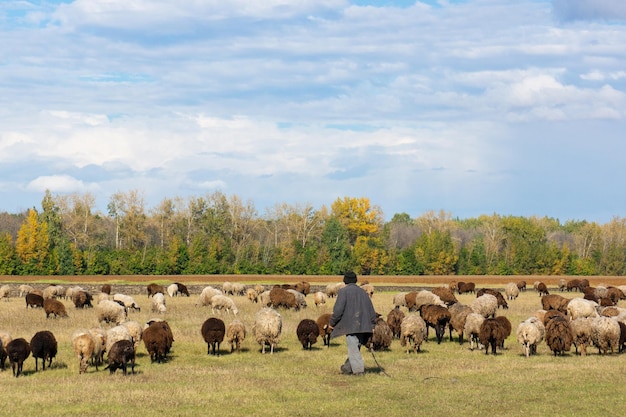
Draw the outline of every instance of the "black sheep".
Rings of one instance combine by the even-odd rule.
[[[469,293],[475,293],[475,284],[472,282],[458,282],[457,284],[457,288],[458,294]]]
[[[225,324],[221,319],[217,318],[208,318],[203,324],[201,329],[201,333],[205,342],[207,343],[207,354],[219,355],[219,349],[220,345],[224,338],[226,330]]]
[[[164,321],[152,321],[147,328],[143,331],[142,338],[147,351],[150,355],[151,361],[161,363],[165,362],[173,341],[173,337],[168,324]]]
[[[316,322],[310,319],[304,319],[300,321],[297,327],[296,332],[298,339],[301,343],[304,349],[311,350],[313,344],[317,343],[317,338],[319,335],[319,328]]]
[[[121,368],[124,375],[127,375],[127,367],[130,363],[131,369],[131,373],[134,374],[135,356],[134,343],[128,340],[121,340],[116,342],[112,345],[108,354],[108,366],[104,369],[109,369],[111,374],[115,373],[116,370]]]
[[[43,308],[43,305],[44,301],[43,296],[39,295],[40,294],[28,293],[30,294],[26,294],[25,298],[26,304],[26,308],[30,307],[33,308]]]
[[[31,351],[29,343],[23,338],[13,339],[6,347],[8,357],[12,367],[13,375],[16,377],[18,377],[20,373],[23,373],[23,364],[26,359],[30,356]]]
[[[50,367],[52,359],[56,356],[58,349],[57,341],[52,332],[44,330],[38,332],[31,338],[30,345],[32,354],[35,360],[36,367],[36,371],[38,371],[38,358],[42,358],[43,368],[45,372],[46,364],[46,359],[48,362],[48,367]]]

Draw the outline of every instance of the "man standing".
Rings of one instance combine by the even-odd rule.
[[[338,291],[336,301],[330,321],[330,326],[332,330],[331,338],[346,334],[346,342],[348,350],[348,358],[340,368],[343,374],[364,375],[364,362],[360,350],[360,346],[366,343],[372,335],[377,316],[370,298],[362,288],[356,285],[357,277],[355,273],[351,271],[345,273],[343,280],[346,286]]]

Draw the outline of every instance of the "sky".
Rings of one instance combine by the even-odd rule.
[[[421,1],[397,0],[225,0],[0,0],[0,211],[17,213],[40,205],[46,189],[54,195],[92,193],[103,213],[113,193],[139,190],[149,208],[168,198],[202,196],[219,191],[252,202],[260,215],[278,204],[310,204],[318,208],[344,197],[367,198],[390,219],[395,213],[408,213],[411,217],[442,210],[462,219],[494,214],[608,222],[615,217],[626,217],[626,188],[620,182],[626,178],[626,2],[614,0],[437,0]]]

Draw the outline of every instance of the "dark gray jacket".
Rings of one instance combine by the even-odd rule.
[[[377,318],[376,313],[370,298],[366,292],[360,287],[355,284],[348,284],[338,292],[336,301],[330,321],[330,325],[334,328],[330,338],[332,338],[343,335],[366,333],[372,333]]]

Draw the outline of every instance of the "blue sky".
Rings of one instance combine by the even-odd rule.
[[[603,0],[552,0],[376,1],[316,0],[220,1],[120,0],[32,1],[0,1],[0,211],[16,212],[39,205],[46,189],[55,194],[92,192],[100,209],[104,210],[113,192],[142,190],[148,208],[166,198],[200,196],[218,190],[253,202],[260,214],[279,203],[329,205],[339,196],[367,197],[382,209],[387,219],[402,211],[416,217],[430,210],[444,210],[461,219],[491,213],[608,222],[613,216],[626,217],[626,192],[620,181],[626,177],[626,2]]]

